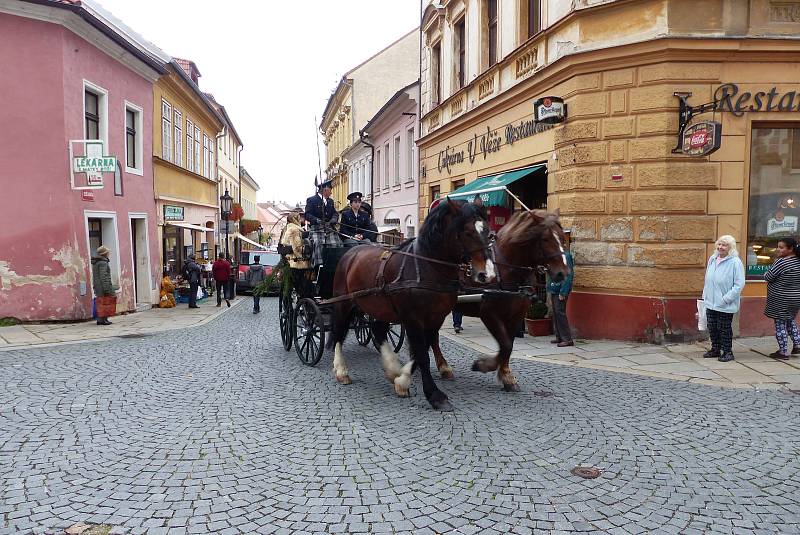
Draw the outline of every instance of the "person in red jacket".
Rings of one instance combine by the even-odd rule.
[[[227,288],[231,273],[231,265],[225,258],[224,253],[219,252],[218,259],[212,264],[212,274],[215,281],[215,287],[217,294],[217,307],[221,307],[221,301],[223,298],[223,292],[227,306],[230,307],[229,297],[226,290]]]

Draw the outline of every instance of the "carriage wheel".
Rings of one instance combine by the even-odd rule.
[[[284,296],[282,291],[279,298],[279,321],[281,338],[283,347],[288,352],[291,348],[294,334],[293,333],[294,324],[293,309],[293,304],[292,293]]]
[[[362,312],[356,311],[353,322],[353,328],[358,343],[362,346],[367,346],[372,339],[372,333],[369,318]]]
[[[395,353],[399,353],[403,345],[405,334],[403,325],[398,323],[391,323],[387,332],[387,340],[392,347]],[[380,348],[375,340],[373,334],[373,344],[376,349],[380,351]]]
[[[294,337],[294,343],[297,354],[303,364],[314,367],[321,359],[324,349],[325,337],[324,322],[318,306],[312,299],[305,298],[300,300],[295,308],[294,323],[295,328]]]

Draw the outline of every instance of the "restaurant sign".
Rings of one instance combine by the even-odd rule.
[[[184,207],[180,206],[176,206],[164,205],[164,221],[184,221]]]
[[[686,128],[683,133],[682,152],[689,156],[705,156],[714,152],[720,148],[722,126],[720,122],[707,121],[703,121]]]

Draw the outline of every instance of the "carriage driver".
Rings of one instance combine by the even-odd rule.
[[[340,223],[340,232],[344,243],[349,246],[356,245],[361,242],[369,242],[370,220],[368,212],[361,208],[363,196],[361,192],[353,192],[347,196],[350,204],[349,208],[342,211]]]
[[[324,245],[338,246],[342,245],[339,235],[333,227],[339,221],[339,215],[334,206],[334,201],[330,198],[332,190],[332,181],[328,180],[317,184],[318,193],[306,200],[305,211],[305,218],[310,226],[310,237],[313,247],[312,263],[314,267],[323,264],[323,249]]]

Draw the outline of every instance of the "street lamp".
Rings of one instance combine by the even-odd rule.
[[[258,234],[258,240],[259,244],[262,244],[262,239],[263,227],[260,225],[257,230]]]
[[[233,198],[229,194],[228,190],[226,188],[224,195],[220,196],[220,206],[221,216],[225,221],[225,248],[226,260],[230,258],[229,251],[229,222],[231,211]],[[227,290],[226,294],[231,295],[230,289]],[[229,289],[231,283],[228,283]]]

